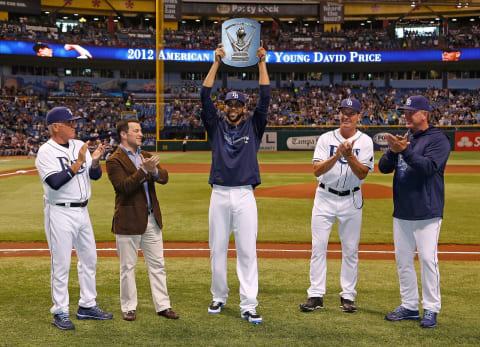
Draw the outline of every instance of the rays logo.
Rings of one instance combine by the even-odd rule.
[[[59,160],[62,170],[66,170],[72,165],[76,162],[74,161],[70,161],[68,158],[64,157],[57,157],[58,161]],[[84,162],[78,171],[77,174],[80,174],[84,172],[86,166]]]
[[[238,99],[238,97],[239,97],[237,92],[233,91],[232,94],[231,94],[234,99]]]
[[[351,99],[349,99],[351,98],[347,99],[347,104],[348,106],[352,106],[352,104],[353,104]]]
[[[406,102],[406,106],[410,106],[411,104],[411,100],[409,97]]]

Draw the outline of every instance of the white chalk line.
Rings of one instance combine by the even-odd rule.
[[[4,176],[8,176],[15,175],[24,174],[30,172],[37,171],[37,169],[32,169],[28,170],[18,170],[14,172],[0,174],[0,177]]]
[[[280,249],[257,249],[257,252],[271,252],[300,253],[311,253],[311,250]],[[32,249],[0,249],[0,252],[27,252],[31,251],[36,252],[49,251],[49,249],[42,248],[38,248]],[[210,251],[210,248],[164,248],[164,251]],[[384,250],[359,250],[359,253],[386,254],[394,254],[396,251]],[[480,255],[480,252],[471,252],[449,251],[439,251],[438,254],[451,254],[474,255]],[[96,252],[109,251],[117,251],[117,248],[98,248]],[[327,250],[327,253],[341,253],[341,250]],[[237,251],[234,249],[227,249],[230,251]]]

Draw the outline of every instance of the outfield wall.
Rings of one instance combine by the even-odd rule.
[[[267,127],[262,140],[261,151],[311,150],[315,148],[316,143],[319,136],[324,133],[339,127],[322,127],[298,126],[296,127]],[[459,151],[480,151],[480,126],[465,126],[459,127],[447,126],[437,127],[446,134],[449,138],[452,150]],[[369,126],[367,127],[359,127],[360,130],[371,136],[374,142],[374,149],[377,151],[383,151],[387,149],[387,144],[385,138],[385,133],[399,134],[403,134],[408,130],[402,126]],[[157,151],[179,151],[183,150],[182,146],[183,140],[163,140],[157,142]],[[188,140],[187,147],[187,151],[210,150],[210,144],[205,140]]]

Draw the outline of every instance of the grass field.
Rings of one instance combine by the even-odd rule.
[[[443,307],[437,329],[421,329],[416,321],[390,322],[384,321],[384,314],[392,310],[399,304],[398,282],[395,261],[360,261],[357,304],[359,311],[354,314],[343,314],[338,307],[340,260],[329,260],[325,309],[308,314],[299,312],[298,305],[306,299],[306,290],[309,285],[309,259],[259,259],[259,311],[265,321],[256,327],[240,319],[238,305],[238,280],[235,273],[235,260],[229,259],[230,298],[226,309],[219,316],[207,315],[207,307],[211,301],[209,258],[166,258],[168,286],[173,308],[182,316],[179,321],[169,321],[155,315],[149,287],[147,272],[143,259],[139,260],[136,273],[139,298],[138,317],[135,322],[122,321],[119,303],[119,267],[117,258],[99,258],[97,270],[98,301],[103,309],[114,313],[115,319],[103,322],[74,320],[76,331],[63,332],[51,327],[49,277],[51,260],[47,257],[31,258],[0,258],[0,275],[4,285],[0,293],[0,326],[2,346],[33,345],[69,345],[74,346],[113,345],[168,346],[243,346],[247,345],[310,346],[389,346],[402,345],[427,346],[478,345],[480,315],[473,304],[478,290],[478,277],[480,262],[440,262]],[[211,187],[207,184],[208,174],[192,174],[172,173],[168,184],[157,189],[164,218],[164,241],[206,241],[208,237],[208,209]],[[0,241],[44,241],[42,200],[43,190],[37,174],[0,178],[1,214]],[[480,237],[476,217],[480,203],[480,174],[446,174],[446,205],[440,243],[480,244]],[[258,198],[259,222],[258,241],[310,242],[311,199]],[[370,199],[365,201],[361,243],[392,243],[392,199]],[[110,227],[113,210],[113,190],[106,176],[92,184],[92,197],[89,209],[97,240],[114,240]],[[277,153],[259,153],[260,163],[310,163],[312,152],[281,152]],[[262,186],[267,187],[313,182],[312,174],[266,174],[262,175]],[[187,163],[192,165],[210,162],[210,152],[158,153],[163,163]],[[34,167],[34,160],[0,158],[0,172]],[[480,154],[452,153],[449,165],[480,165]],[[70,284],[71,315],[75,313],[79,292],[75,261],[72,261]],[[370,174],[365,182],[391,186],[392,175]],[[331,233],[331,242],[338,242],[338,232]]]
[[[157,191],[164,218],[164,241],[208,241],[208,210],[211,188],[207,183],[209,174],[193,174],[171,173],[169,183],[165,186],[158,186]],[[25,175],[0,179],[0,195],[6,198],[0,199],[0,208],[2,212],[2,226],[0,230],[0,241],[44,241],[42,199],[43,189],[37,175]],[[440,236],[440,243],[479,244],[480,240],[476,218],[477,209],[480,204],[480,174],[446,174],[446,200],[445,215]],[[259,217],[258,241],[287,242],[311,242],[310,222],[312,199],[257,198]],[[361,243],[392,243],[391,229],[393,204],[391,199],[370,199],[365,201]],[[89,209],[97,240],[105,241],[114,239],[110,231],[113,208],[113,190],[106,174],[99,182],[92,182],[92,196]],[[304,173],[272,174],[264,173],[261,187],[269,187],[314,182],[313,175]],[[259,157],[260,163],[310,163],[312,152],[260,152]],[[192,165],[210,162],[210,152],[167,152],[158,154],[164,164],[187,163]],[[480,165],[480,153],[452,152],[449,165]],[[33,160],[21,159],[0,159],[0,172],[35,166]],[[391,186],[392,175],[369,174],[365,182]],[[338,233],[334,230],[331,236],[331,242],[339,242]],[[376,153],[377,161],[380,153]]]
[[[479,274],[480,262],[441,262],[443,306],[436,329],[420,329],[418,321],[389,322],[384,320],[384,315],[399,304],[399,298],[395,264],[391,261],[361,261],[357,300],[358,312],[354,314],[342,313],[339,308],[339,261],[329,260],[328,279],[324,310],[311,313],[301,313],[297,306],[305,300],[308,286],[308,260],[259,259],[259,310],[265,322],[257,327],[240,319],[238,304],[238,287],[233,258],[229,262],[230,297],[225,310],[220,315],[209,315],[206,310],[210,302],[209,285],[210,281],[209,262],[208,258],[172,258],[166,260],[169,291],[173,308],[182,316],[179,321],[170,321],[155,315],[148,283],[146,269],[142,258],[137,267],[137,282],[139,302],[136,322],[122,321],[119,303],[118,258],[99,258],[97,277],[98,300],[101,307],[115,314],[113,321],[79,321],[73,318],[76,331],[63,332],[51,327],[49,276],[49,257],[36,258],[1,258],[0,267],[1,279],[6,284],[0,293],[2,312],[0,323],[3,338],[0,344],[8,346],[27,345],[58,345],[81,346],[106,345],[173,346],[400,346],[431,346],[478,345],[480,334],[478,330],[479,314],[472,306],[472,293],[476,293],[478,285],[472,273]],[[70,288],[71,315],[76,312],[79,288],[74,264],[72,266]]]

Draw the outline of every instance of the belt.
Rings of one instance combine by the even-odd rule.
[[[71,202],[63,203],[57,203],[54,205],[58,206],[73,207],[86,207],[88,203],[88,200],[85,200],[87,201],[77,203],[75,202],[69,203]]]
[[[346,196],[350,194],[350,192],[355,192],[361,189],[359,188],[361,187],[354,187],[353,189],[349,190],[342,191],[338,191],[329,187],[327,188],[324,183],[320,183],[319,186],[324,189],[333,194],[340,196]]]

